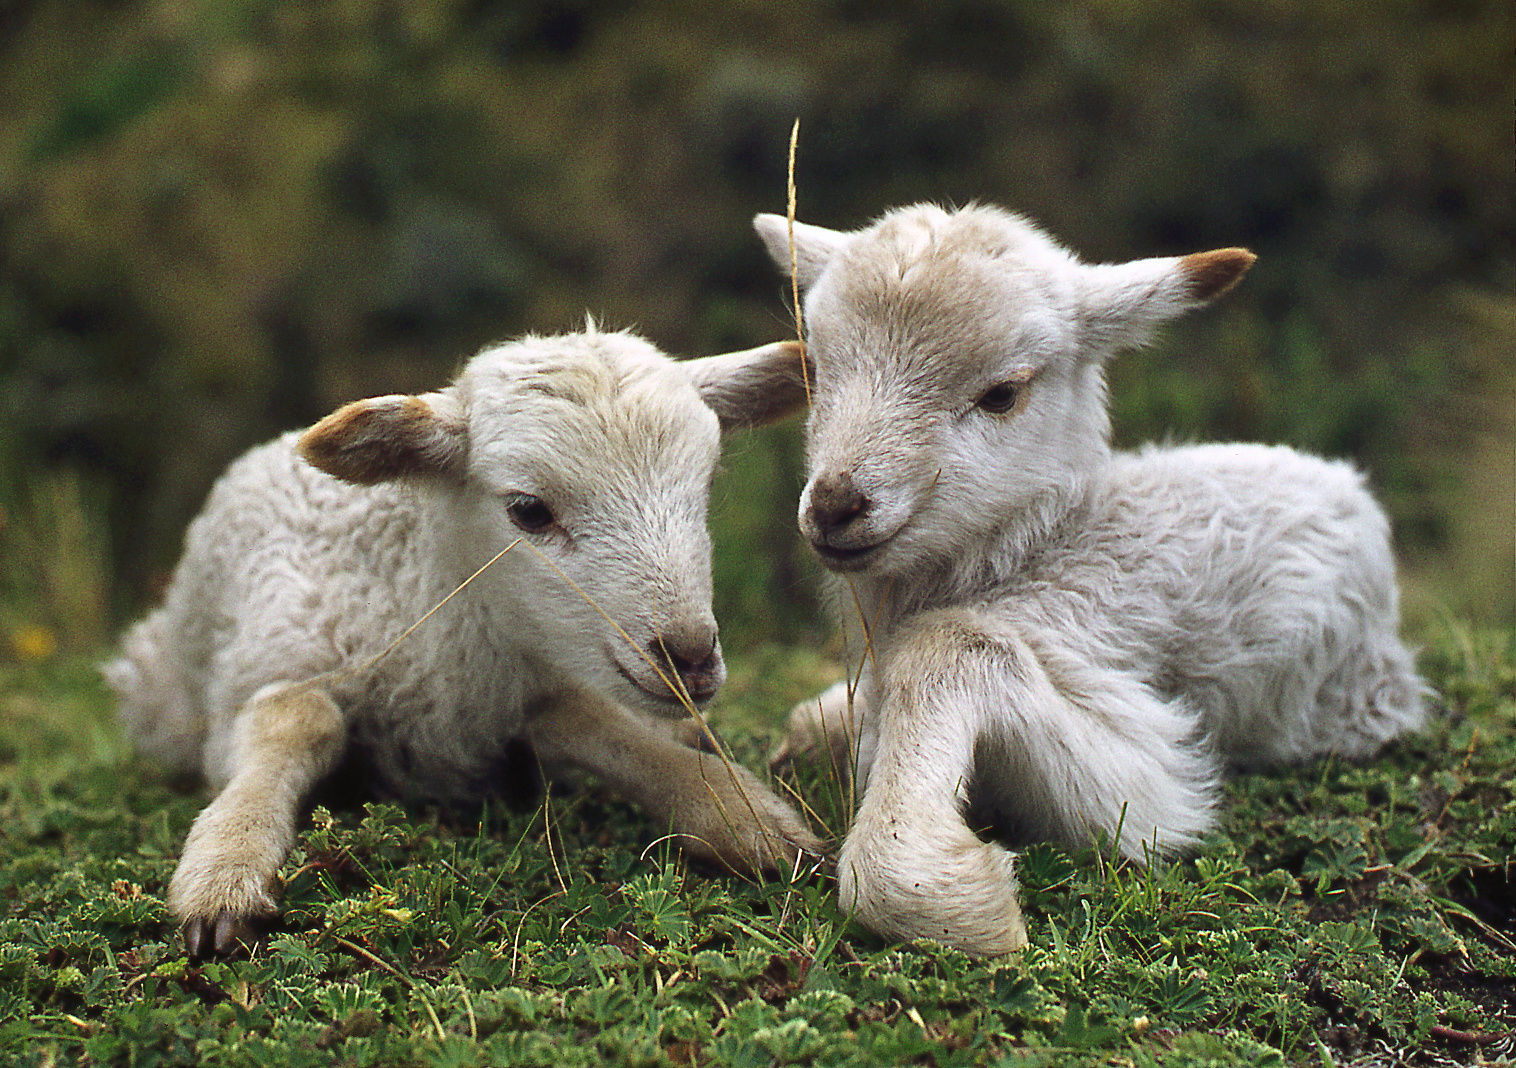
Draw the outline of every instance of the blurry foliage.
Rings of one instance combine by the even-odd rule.
[[[0,484],[0,666],[12,660],[24,665],[47,661],[56,653],[89,653],[98,649],[108,636],[111,621],[106,600],[109,570],[99,505],[72,471],[47,472],[26,484]]]
[[[1090,258],[1113,259],[1248,243],[1263,257],[1240,291],[1113,369],[1118,432],[1125,443],[1156,436],[1268,438],[1361,460],[1390,504],[1407,549],[1484,562],[1459,573],[1499,576],[1502,547],[1466,543],[1502,525],[1464,520],[1508,506],[1487,490],[1509,467],[1507,394],[1516,340],[1512,242],[1516,195],[1511,124],[1516,16],[1503,0],[1370,0],[1362,4],[1193,0],[1164,5],[1098,0],[1052,5],[1023,0],[835,0],[827,4],[433,0],[117,0],[19,0],[0,15],[0,481],[66,468],[104,490],[124,610],[136,607],[174,559],[180,533],[219,468],[249,444],[359,395],[434,387],[485,340],[576,327],[587,308],[612,325],[635,325],[671,351],[694,353],[766,342],[788,330],[781,285],[747,226],[755,210],[782,210],[789,125],[800,117],[799,211],[809,221],[851,227],[902,201],[985,199],[1025,211]],[[800,450],[793,425],[735,444],[716,502],[720,606],[731,639],[795,638],[815,623],[810,565],[792,532]],[[1479,579],[1480,607],[1511,612],[1510,586]]]

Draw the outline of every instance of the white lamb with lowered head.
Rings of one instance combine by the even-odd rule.
[[[685,846],[743,871],[786,866],[820,845],[800,818],[749,772],[675,740],[672,728],[642,715],[677,717],[714,696],[725,674],[712,611],[707,501],[722,429],[777,417],[804,404],[799,345],[783,345],[677,363],[631,334],[597,331],[526,339],[483,351],[447,389],[418,396],[388,396],[351,403],[311,428],[255,449],[230,466],[193,525],[163,605],[126,634],[122,655],[106,667],[126,729],[144,752],[172,768],[202,772],[217,795],[191,829],[167,897],[192,954],[233,949],[251,919],[271,911],[277,873],[291,846],[301,800],[345,757],[356,759],[382,793],[468,800],[488,789],[509,743],[525,738],[545,764],[586,768],[676,832]],[[378,655],[496,554],[520,541],[386,655]]]
[[[799,528],[837,579],[837,604],[863,662],[855,701],[842,683],[792,713],[791,753],[823,740],[836,753],[853,745],[862,800],[837,862],[842,903],[884,936],[933,939],[988,956],[1025,945],[1012,853],[974,833],[987,824],[1014,841],[1050,839],[1075,845],[1104,834],[1130,859],[1188,848],[1213,825],[1223,765],[1300,761],[1328,753],[1359,760],[1423,721],[1425,687],[1398,635],[1397,591],[1387,520],[1352,467],[1278,447],[1240,444],[1111,451],[1102,365],[1112,354],[1141,343],[1157,325],[1226,292],[1255,260],[1240,248],[1108,265],[1085,264],[1022,218],[985,205],[950,212],[927,204],[894,210],[858,233],[796,224],[792,249],[815,376],[807,433],[809,478],[799,505]],[[788,273],[793,259],[786,219],[762,214],[754,222],[774,260]]]

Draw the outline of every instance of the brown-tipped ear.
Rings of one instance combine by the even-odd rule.
[[[1225,293],[1237,283],[1257,259],[1256,255],[1246,249],[1233,247],[1192,254],[1180,258],[1180,267],[1187,277],[1190,297],[1197,302],[1210,302]]]
[[[462,475],[466,451],[466,430],[463,421],[450,411],[452,400],[443,393],[424,396],[392,395],[352,402],[329,415],[301,435],[296,449],[305,460],[326,473],[356,484],[371,485],[407,476],[425,475],[458,478]]]
[[[1143,344],[1158,326],[1211,301],[1234,285],[1257,258],[1242,248],[1227,248],[1180,257],[1155,257],[1114,264],[1081,265],[1082,296],[1081,321],[1085,354],[1091,358],[1102,359],[1116,352]]]
[[[685,361],[701,397],[717,414],[723,431],[759,425],[782,418],[806,406],[809,398],[809,385],[814,379],[814,370],[801,345],[795,341],[784,341],[747,350]]]

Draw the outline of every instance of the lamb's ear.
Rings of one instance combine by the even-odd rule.
[[[814,371],[798,342],[784,341],[747,350],[685,361],[701,398],[717,413],[723,431],[759,425],[784,417],[805,406],[808,400],[807,383],[814,380]]]
[[[467,425],[452,395],[438,392],[422,396],[391,395],[352,402],[329,415],[301,435],[296,447],[301,456],[315,467],[347,482],[370,485],[408,476],[437,476],[461,480],[467,453]]]
[[[1087,350],[1100,355],[1142,344],[1157,326],[1193,308],[1209,303],[1233,287],[1256,260],[1255,254],[1243,248],[1226,248],[1184,256],[1144,259],[1121,264],[1084,266],[1081,325]]]
[[[847,234],[796,221],[794,228],[795,275],[802,289],[808,289],[820,275],[831,257],[847,238]],[[784,275],[790,276],[792,264],[787,217],[774,214],[758,214],[752,223],[771,257]]]

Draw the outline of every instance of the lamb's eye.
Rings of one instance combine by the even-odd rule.
[[[976,406],[987,412],[994,414],[1003,414],[1014,408],[1021,394],[1022,386],[1012,382],[1003,382],[987,389],[978,400]]]
[[[512,521],[521,529],[528,532],[538,532],[554,524],[555,518],[551,510],[540,498],[526,494],[514,494],[508,499],[507,511]]]

